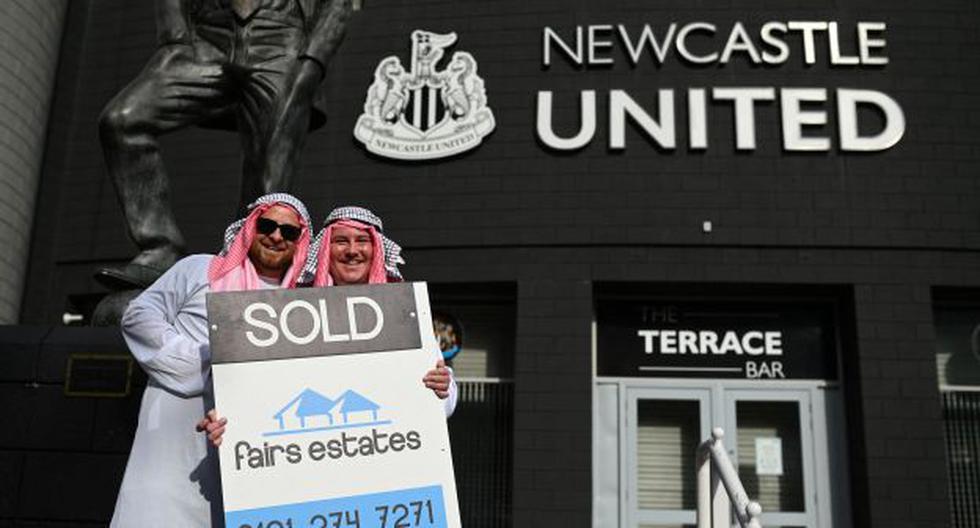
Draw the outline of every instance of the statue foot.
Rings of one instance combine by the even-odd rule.
[[[131,263],[120,266],[110,266],[97,270],[94,277],[101,284],[113,290],[124,290],[136,288],[143,289],[149,286],[163,274],[165,270],[154,268],[147,266]]]
[[[130,289],[113,292],[109,294],[98,303],[91,317],[90,326],[115,326],[119,324],[123,313],[131,300],[141,293],[141,289]]]
[[[119,266],[107,266],[96,271],[94,278],[103,285],[113,290],[144,289],[153,283],[168,269],[174,264],[179,257],[178,251],[168,248],[157,248],[142,252],[129,263]]]

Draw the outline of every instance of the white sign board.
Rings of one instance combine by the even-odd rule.
[[[756,465],[756,471],[757,475],[783,476],[783,463],[781,437],[760,437],[755,439]]]
[[[208,295],[216,410],[229,421],[219,452],[226,526],[230,528],[295,528],[306,527],[397,528],[460,527],[452,463],[443,402],[420,381],[438,358],[425,283],[226,293]]]

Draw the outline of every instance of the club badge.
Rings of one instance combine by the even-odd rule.
[[[412,33],[411,69],[406,72],[398,56],[388,56],[381,61],[376,69],[373,83],[369,89],[362,114],[355,125],[354,135],[371,152],[384,157],[403,160],[427,160],[443,158],[476,148],[495,127],[495,120],[487,101],[483,80],[477,74],[477,64],[471,53],[455,51],[445,68],[440,70],[440,61],[448,48],[457,41],[456,33],[440,34],[415,29]]]

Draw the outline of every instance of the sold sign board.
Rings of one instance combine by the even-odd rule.
[[[443,403],[420,381],[438,358],[425,283],[214,293],[207,297],[216,410],[229,421],[219,452],[226,524],[227,528],[457,528],[460,524],[451,455]]]

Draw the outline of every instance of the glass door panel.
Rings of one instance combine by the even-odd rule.
[[[736,409],[738,466],[740,477],[748,495],[758,501],[765,511],[805,512],[799,408],[798,402],[736,401]]]
[[[813,439],[808,391],[769,391],[729,390],[725,396],[728,420],[726,431],[726,445],[729,449],[747,494],[751,499],[759,502],[763,510],[763,526],[794,526],[817,527],[816,506],[813,498],[815,482],[812,448]]]
[[[695,522],[696,482],[695,462],[696,446],[709,434],[710,390],[671,390],[643,389],[628,391],[627,427],[628,477],[627,511],[632,519],[630,526],[680,526]]]
[[[687,510],[696,508],[696,482],[695,475],[691,468],[695,468],[695,450],[690,447],[699,444],[701,434],[700,419],[700,402],[695,400],[638,400],[637,405],[637,498],[639,509],[656,509]]]

